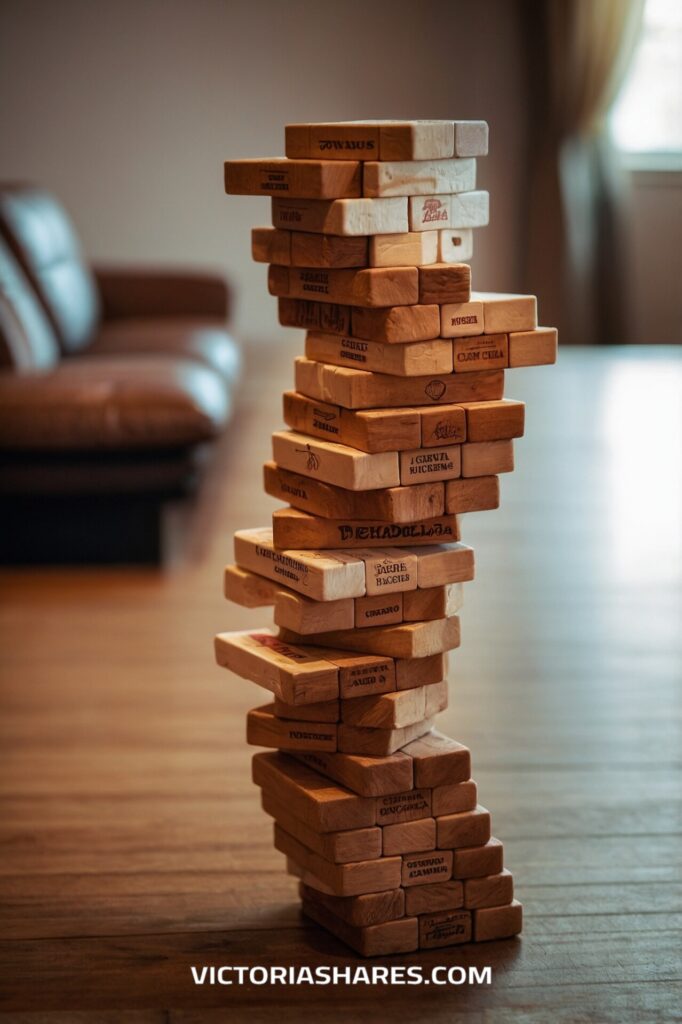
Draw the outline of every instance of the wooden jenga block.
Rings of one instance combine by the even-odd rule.
[[[276,697],[272,704],[274,713],[278,718],[309,722],[330,723],[336,723],[340,721],[340,700],[334,700],[302,705],[291,705]]]
[[[478,804],[474,810],[441,816],[437,819],[437,843],[439,848],[467,848],[484,845],[491,838],[491,820],[490,813]]]
[[[397,690],[409,689],[419,686],[430,686],[444,679],[447,673],[447,656],[443,653],[430,656],[396,660],[396,686]]]
[[[402,620],[408,622],[447,618],[457,613],[463,605],[463,588],[461,582],[403,593],[402,598],[403,605],[402,612]]]
[[[540,327],[534,330],[529,330],[509,333],[509,367],[517,367],[554,364],[557,358],[558,342],[558,333],[556,329]]]
[[[362,188],[363,176],[361,164],[356,161],[301,160],[281,158],[245,159],[224,161],[225,193],[233,195],[272,195],[306,199],[331,199],[360,197],[363,193]]]
[[[363,409],[444,404],[501,399],[504,385],[504,370],[436,376],[402,377],[345,367],[336,367],[299,357],[295,361],[296,390],[309,397],[339,405],[349,409]]]
[[[472,779],[462,782],[442,785],[434,787],[432,791],[432,813],[435,818],[445,815],[473,811],[477,805],[477,785]]]
[[[409,915],[430,914],[448,910],[459,909],[463,907],[463,884],[459,881],[444,881],[425,886],[414,886],[405,890],[405,913]]]
[[[502,369],[508,366],[508,334],[484,334],[473,337],[463,337],[455,338],[453,345],[453,356],[454,372],[464,373],[490,369]]]
[[[430,232],[407,232],[403,234],[371,236],[369,243],[369,265],[375,267],[422,266],[434,263],[438,260],[438,231]]]
[[[514,467],[513,440],[508,439],[494,441],[466,443],[461,446],[462,460],[462,474],[464,478],[488,476],[513,471]]]
[[[293,644],[310,642],[323,648],[328,646],[397,658],[423,658],[459,647],[460,639],[459,617],[455,615],[448,618],[388,626],[369,627],[363,630],[339,631],[323,634],[317,634],[304,638],[290,631],[281,631],[281,637],[287,643]]]
[[[376,824],[380,826],[399,824],[431,817],[431,788],[410,788],[409,790],[378,796],[376,803]]]
[[[448,705],[448,690],[447,681],[444,680],[436,684],[427,687],[425,693],[425,718],[431,718],[440,712],[446,709]]]
[[[520,933],[522,929],[522,905],[515,900],[508,906],[479,909],[472,911],[474,941],[478,942],[509,938]]]
[[[320,905],[304,898],[301,909],[305,915],[323,927],[362,956],[388,956],[415,951],[418,947],[418,922],[416,917],[393,920],[361,928],[352,926]]]
[[[273,547],[271,528],[236,531],[234,537],[235,561],[242,567],[279,582],[317,601],[335,600],[348,597],[365,596],[365,566],[362,560],[344,552],[325,555],[311,555],[306,552],[280,552]]]
[[[400,859],[392,857],[350,862],[340,864],[329,861],[305,846],[275,822],[274,831],[274,847],[318,877],[339,896],[351,896],[366,893],[394,889],[400,884]]]
[[[324,441],[291,431],[280,431],[272,435],[273,458],[278,465],[286,469],[348,489],[360,491],[396,486],[400,484],[397,453],[387,452],[369,454],[336,442]]]
[[[309,550],[354,548],[364,546],[377,547],[389,544],[398,546],[404,544],[418,545],[439,542],[446,543],[458,541],[460,536],[458,522],[456,516],[443,516],[408,524],[393,524],[378,520],[325,519],[293,508],[277,509],[273,514],[273,541],[277,549]]]
[[[470,912],[461,910],[448,910],[437,913],[427,914],[419,916],[419,941],[420,949],[436,948],[461,944],[471,941],[472,935],[472,916]]]
[[[320,833],[297,818],[286,805],[274,798],[271,794],[264,790],[261,795],[261,802],[264,811],[273,818],[286,832],[318,855],[333,863],[345,863],[377,859],[382,856],[383,835],[381,829],[375,826],[334,832]]]
[[[499,874],[503,869],[503,846],[501,842],[492,836],[484,845],[475,847],[454,849],[453,877],[459,879],[476,878]]]
[[[416,549],[418,553],[418,587],[423,589],[452,583],[466,582],[474,579],[474,554],[473,549],[463,544],[458,543],[453,545]]]
[[[224,596],[229,600],[248,608],[264,607],[274,604],[279,589],[276,583],[248,570],[235,565],[228,565],[224,572]]]
[[[247,715],[247,743],[251,745],[289,750],[320,750],[334,752],[337,748],[337,723],[298,721],[279,718],[274,713],[274,708],[271,704],[250,710]]]
[[[288,426],[298,432],[335,441],[371,453],[391,451],[419,447],[421,429],[418,411],[397,409],[353,411],[323,402],[312,400],[291,390],[283,394],[283,416]]]
[[[401,343],[433,340],[440,336],[440,307],[434,304],[425,305],[417,304],[410,306],[396,306],[380,309],[353,307],[351,317],[352,331],[345,332],[362,339],[387,343]]]
[[[309,232],[338,235],[367,236],[378,234],[399,233],[408,231],[408,199],[403,197],[387,198],[359,198],[326,200],[318,199],[296,199],[272,198],[272,221],[274,227]]]
[[[437,731],[434,730],[419,739],[407,745],[403,752],[413,758],[415,786],[432,788],[467,781],[471,776],[471,757],[469,749]]]
[[[342,705],[342,722],[370,728],[399,728],[422,720],[443,710],[447,705],[447,683],[442,681],[431,686],[417,688],[375,696],[370,696],[350,701],[344,701]],[[427,693],[429,697],[429,709],[427,712]]]
[[[473,231],[469,228],[461,229],[445,229],[438,232],[438,248],[437,259],[429,262],[457,263],[470,260],[473,255]]]
[[[291,231],[273,228],[253,228],[252,233],[252,259],[257,262],[287,266],[314,268],[322,267],[331,268],[343,268],[364,267],[368,265],[368,237],[327,235]]]
[[[450,304],[440,305],[440,317],[441,321],[440,334],[443,338],[458,337],[471,337],[483,334],[485,325],[484,318],[484,303],[479,300],[471,300]]]
[[[253,782],[279,803],[287,807],[292,814],[316,831],[325,833],[374,826],[376,822],[376,802],[374,798],[365,798],[333,784],[302,763],[279,753],[257,753],[252,759],[252,770]]]
[[[420,407],[414,411],[420,415],[421,431],[421,441],[419,447],[438,447],[444,444],[459,444],[466,440],[466,415],[464,409],[461,405],[451,405],[453,406]]]
[[[424,342],[409,342],[399,345],[368,341],[351,337],[309,332],[305,344],[305,356],[309,359],[340,366],[352,365],[367,370],[387,373],[400,376],[415,376],[453,372],[453,360],[452,345],[444,340],[437,339]]]
[[[488,152],[488,125],[486,121],[466,120],[454,121],[455,138],[454,143],[454,152],[456,156],[466,157],[486,156]]]
[[[396,664],[391,657],[378,657],[373,654],[357,654],[344,650],[329,650],[329,660],[339,668],[339,697],[343,700],[360,697],[369,694],[379,694],[396,690]]]
[[[300,761],[363,797],[372,797],[385,798],[391,794],[401,793],[411,789],[413,776],[411,758],[399,752],[383,756],[370,756],[341,753],[330,754],[305,752],[295,754]],[[384,825],[384,819],[377,816],[377,825]]]
[[[474,159],[451,158],[447,159],[415,161],[367,161],[363,167],[362,183],[363,195],[370,197],[428,195],[443,193],[459,193],[474,190],[476,182],[476,163]]]
[[[416,589],[418,577],[418,549],[405,554],[402,548],[384,548],[375,549],[367,548],[353,548],[353,555],[363,560],[365,567],[365,586],[367,595],[388,594]],[[370,633],[370,640],[358,641],[363,645],[375,639],[375,635]],[[362,630],[364,636],[368,630]]]
[[[337,728],[337,744],[339,752],[372,756],[383,756],[394,753],[406,744],[427,732],[433,726],[433,719],[423,719],[422,721],[395,729],[368,728],[341,723]]]
[[[444,505],[444,484],[437,482],[381,489],[366,492],[352,491],[283,469],[270,461],[264,465],[264,485],[266,493],[312,514],[331,517],[347,516],[355,520],[367,515],[371,519],[401,523],[436,517],[442,513]]]
[[[355,159],[360,160],[377,160],[379,153],[379,124],[371,121],[309,124],[289,124],[285,126],[285,153],[288,158],[339,160]]]
[[[472,442],[483,442],[516,438],[524,435],[525,406],[523,402],[507,399],[502,399],[497,401],[474,403],[465,403],[460,407],[464,410],[466,418],[467,441]]]
[[[402,859],[402,872],[401,885],[405,887],[435,883],[449,880],[452,873],[452,850],[438,850],[406,855]]]
[[[469,265],[465,263],[440,262],[429,266],[419,267],[418,271],[419,279],[419,302],[423,304],[436,303],[440,304],[465,302],[469,301],[471,289],[471,271]]]
[[[537,301],[536,296],[486,292],[472,292],[471,301],[482,301],[484,306],[484,325],[486,334],[521,332],[532,330],[537,327]]]
[[[281,325],[304,329],[319,330],[337,334],[349,334],[351,329],[351,307],[346,305],[297,299],[281,298],[278,301],[278,317]]]
[[[457,478],[461,475],[461,445],[453,445],[445,447],[431,448],[400,452],[399,459],[401,485],[407,485],[421,481],[426,477],[437,480],[447,480]]]
[[[470,191],[457,194],[445,194],[425,196],[410,196],[408,200],[409,208],[408,218],[410,231],[456,228],[473,228],[487,225],[489,218],[489,194],[485,191]],[[336,202],[358,202],[358,200],[336,200]]]
[[[504,906],[512,902],[514,893],[513,878],[508,870],[504,869],[499,874],[464,880],[464,905],[468,910]]]
[[[408,122],[379,122],[379,160],[389,161],[446,159],[454,155],[454,122],[439,120],[420,120]]]
[[[500,503],[500,490],[498,477],[494,475],[448,481],[446,485],[446,503],[449,511],[459,513],[488,510],[498,508]]]
[[[379,595],[356,599],[354,603],[354,620],[353,627],[358,628],[367,628],[379,624],[383,625],[399,623],[403,621],[403,607],[404,593],[398,593],[390,595]],[[349,628],[345,626],[339,628]]]
[[[268,274],[268,288],[271,295],[276,296],[345,304],[361,307],[381,307],[416,304],[419,300],[419,281],[417,267],[342,269],[290,267],[271,265]]]
[[[251,234],[251,247],[252,259],[256,262],[289,266],[291,262],[291,232],[268,227],[253,228]]]
[[[259,632],[236,632],[219,634],[215,639],[216,663],[269,690],[288,704],[312,703],[335,699],[339,693],[338,670],[329,660],[325,660],[313,649],[306,650],[284,642],[266,630]]]
[[[280,587],[275,594],[273,617],[275,624],[304,635],[340,629],[352,628],[355,615],[355,606],[353,598],[346,598],[334,601],[314,601],[288,588]]]
[[[387,825],[382,829],[383,837],[383,855],[388,856],[428,851],[435,849],[436,830],[435,821],[432,817],[399,824]]]
[[[301,883],[300,890],[301,898],[325,908],[347,923],[359,927],[365,927],[402,918],[405,914],[406,893],[402,888],[376,893],[363,894],[353,897],[338,897],[321,892]]]
[[[445,120],[423,120],[403,121],[381,120],[287,125],[285,129],[285,152],[289,158],[308,158],[374,160],[420,160],[447,159],[454,155],[463,156],[485,155],[487,151],[487,125],[483,122],[473,122]]]

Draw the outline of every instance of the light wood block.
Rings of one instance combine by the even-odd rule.
[[[235,561],[240,566],[281,583],[317,601],[328,601],[365,595],[365,566],[362,560],[344,552],[312,555],[307,552],[281,552],[274,548],[271,528],[236,531],[234,538]]]
[[[336,723],[340,721],[340,700],[335,700],[303,705],[291,705],[276,697],[272,705],[274,713],[278,718],[293,720],[299,720],[307,722]]]
[[[367,596],[383,595],[416,589],[418,577],[418,562],[417,549],[409,553],[405,554],[402,548],[383,548],[379,549],[357,548],[353,550],[354,556],[362,559],[365,566],[365,587]],[[370,634],[370,638],[358,641],[362,644],[374,641],[376,632],[375,627],[370,627],[375,631]],[[363,630],[361,635],[366,636],[368,630]]]
[[[264,790],[261,795],[261,802],[264,811],[273,818],[286,832],[318,855],[333,863],[344,863],[376,859],[382,856],[383,835],[381,829],[375,826],[336,832],[320,833],[297,818],[288,806],[275,798],[268,792]]]
[[[426,687],[425,696],[425,717],[431,718],[447,708],[449,695],[447,680],[443,680],[436,684]]]
[[[433,725],[433,719],[425,719],[420,722],[396,729],[389,729],[367,728],[341,723],[337,728],[337,744],[339,752],[372,756],[382,756],[394,753],[400,750],[404,745],[426,733]]]
[[[402,377],[345,367],[336,367],[299,357],[295,362],[296,390],[309,397],[341,406],[348,409],[369,409],[442,404],[495,400],[502,397],[504,382],[504,370],[488,371],[476,373],[443,375],[437,376]]]
[[[288,426],[301,433],[334,441],[371,453],[402,450],[420,446],[421,424],[418,411],[397,409],[351,411],[334,405],[307,398],[292,390],[283,394],[283,416]]]
[[[465,410],[459,405],[452,406],[420,407],[414,411],[419,414],[421,427],[421,441],[418,447],[422,448],[461,444],[467,438]]]
[[[488,125],[486,121],[466,120],[454,121],[455,138],[454,143],[454,152],[457,157],[474,157],[488,155]]]
[[[304,348],[306,358],[339,366],[356,366],[362,369],[407,377],[412,376],[446,374],[453,372],[453,353],[451,343],[445,340],[437,339],[424,342],[409,342],[399,345],[368,341],[356,338],[313,332],[308,332]]]
[[[510,938],[522,932],[522,905],[515,899],[509,906],[480,909],[472,912],[474,941],[478,942]]]
[[[451,304],[445,304],[440,306],[440,335],[445,338],[456,337],[470,337],[484,334],[484,303],[479,300],[470,300]]]
[[[352,926],[325,908],[305,898],[302,904],[302,910],[305,915],[323,927],[363,957],[388,956],[412,952],[418,948],[418,922],[416,917],[389,921],[361,928]]]
[[[314,830],[325,833],[374,826],[376,822],[376,802],[374,798],[364,798],[332,783],[299,761],[278,753],[256,753],[252,759],[252,781],[279,803],[287,807],[293,815]]]
[[[384,309],[376,309],[353,307],[351,317],[352,331],[345,331],[360,339],[389,343],[401,343],[433,340],[440,336],[440,307],[434,304],[426,305],[417,304],[410,306],[395,306]]]
[[[471,301],[481,301],[484,305],[484,316],[485,334],[491,334],[529,331],[537,328],[537,301],[535,296],[530,296],[506,293],[480,292],[472,292]]]
[[[449,814],[456,814],[468,811],[473,811],[477,805],[477,785],[472,779],[462,782],[437,786],[432,789],[432,811],[434,818]]]
[[[447,672],[447,656],[444,652],[426,657],[396,660],[396,690],[410,689],[421,685],[430,686],[446,678]]]
[[[225,161],[224,166],[225,193],[233,195],[271,195],[307,199],[330,199],[360,197],[363,193],[362,185],[363,177],[361,164],[356,161],[303,160],[280,158],[242,159]]]
[[[368,263],[368,238],[318,234],[265,227],[252,229],[252,259],[257,262],[287,266],[314,268],[351,268],[366,267]]]
[[[354,628],[365,628],[380,625],[388,625],[403,622],[403,609],[404,593],[398,593],[390,595],[379,595],[356,599],[354,603]],[[343,626],[344,629],[349,627]]]
[[[461,473],[461,456],[460,452],[461,444],[444,447],[438,447],[399,452],[400,480],[402,485],[408,485],[422,481],[425,477],[437,480],[446,480],[458,478]]]
[[[359,198],[326,200],[318,199],[298,199],[272,198],[272,222],[274,227],[302,231],[337,235],[366,236],[378,234],[400,233],[408,231],[408,199],[403,197],[390,198]]]
[[[358,655],[345,650],[330,650],[328,659],[339,668],[339,697],[343,700],[360,697],[370,694],[380,694],[396,690],[396,664],[392,658],[380,656],[363,654]]]
[[[414,886],[405,890],[405,913],[418,915],[437,913],[441,911],[459,909],[463,907],[463,884],[459,881],[446,881],[424,886]]]
[[[457,613],[463,605],[463,588],[461,583],[455,583],[407,592],[402,595],[403,603],[403,621],[418,621],[447,618]]]
[[[500,493],[499,480],[497,476],[483,476],[474,478],[449,481],[446,485],[446,503],[449,510],[458,513],[462,513],[494,509],[498,508],[500,504]]]
[[[508,334],[484,334],[473,337],[460,337],[455,339],[453,343],[453,355],[454,371],[461,373],[478,371],[488,369],[503,369],[508,366]]]
[[[337,723],[299,721],[279,718],[274,713],[274,706],[271,704],[249,710],[247,714],[247,743],[256,746],[276,748],[286,750],[320,750],[332,752],[337,750]]]
[[[419,300],[419,280],[417,267],[340,269],[291,267],[271,265],[268,274],[268,289],[272,296],[346,304],[361,307],[381,307],[416,304]]]
[[[291,262],[291,232],[268,227],[258,227],[251,230],[251,247],[252,259],[256,262],[289,266]]]
[[[338,864],[327,860],[305,846],[275,822],[274,829],[274,847],[297,863],[305,870],[309,871],[331,888],[337,896],[350,896],[366,893],[394,889],[400,884],[400,858],[382,858]]]
[[[469,158],[450,158],[452,159],[392,161],[385,160],[364,162],[362,184],[363,195],[370,197],[428,195],[443,193],[455,193],[472,191],[476,184],[476,160]]]
[[[473,549],[463,544],[459,543],[454,545],[416,549],[419,555],[418,564],[418,587],[424,589],[452,583],[466,582],[474,579],[474,554]]]
[[[369,454],[339,443],[320,440],[292,431],[282,431],[272,434],[272,448],[274,461],[285,469],[351,490],[361,491],[391,487],[400,484],[397,452],[387,452]]]
[[[364,516],[389,522],[401,523],[436,517],[442,513],[444,505],[444,484],[436,482],[362,492],[352,491],[316,480],[278,467],[275,463],[269,462],[264,465],[264,485],[266,493],[312,514],[333,517],[347,516],[353,519],[358,519]]]
[[[383,835],[383,854],[386,856],[422,852],[435,849],[436,827],[434,818],[427,818],[405,823],[385,826],[382,831]]]
[[[244,607],[252,608],[269,606],[274,604],[279,590],[278,584],[246,569],[236,565],[228,565],[224,571],[224,585],[223,589],[225,598]],[[343,626],[330,628],[347,628]]]
[[[422,915],[419,918],[419,943],[420,949],[438,948],[466,943],[472,940],[472,916],[470,912],[457,909]]]
[[[278,301],[278,317],[280,325],[304,329],[318,330],[338,334],[348,334],[351,330],[351,306],[297,299],[281,298]]]
[[[458,194],[445,194],[426,196],[410,196],[407,201],[409,205],[409,230],[413,231],[456,228],[473,228],[487,225],[489,220],[489,194],[485,191],[471,191]],[[358,200],[336,200],[336,202],[358,202]]]
[[[541,327],[534,330],[529,330],[509,333],[509,367],[518,367],[555,364],[557,358],[558,346],[558,331],[554,328]]]
[[[446,159],[454,155],[454,122],[439,120],[421,120],[408,122],[380,122],[380,144],[379,159],[383,161],[392,161]]]
[[[444,516],[408,524],[392,524],[377,520],[350,520],[319,517],[293,508],[275,510],[273,514],[273,541],[276,548],[309,550],[354,548],[364,546],[377,547],[389,544],[398,546],[404,544],[414,545],[455,542],[459,540],[459,526],[455,516]]]
[[[335,123],[301,124],[289,124],[285,126],[285,153],[288,158],[339,160],[355,159],[360,160],[376,160],[379,154],[379,126],[377,122],[340,122]]]
[[[470,442],[483,442],[517,438],[524,435],[525,406],[523,402],[507,399],[502,399],[497,401],[476,403],[465,403],[461,406],[466,416],[466,439]]]
[[[379,795],[376,802],[376,824],[380,826],[388,826],[431,817],[431,788],[410,788],[409,790],[385,795]]]
[[[426,710],[426,694],[435,691],[436,703],[441,702],[443,707],[433,709],[432,715],[447,705],[447,684],[443,681],[432,686],[417,688],[375,696],[364,697],[350,702],[344,701],[342,707],[342,720],[347,723],[372,728],[398,728],[419,721],[428,716]]]
[[[383,756],[370,756],[341,753],[328,754],[316,753],[299,753],[295,755],[300,761],[350,790],[364,797],[377,797],[379,806],[391,794],[403,794],[412,787],[413,775],[411,758],[399,752]],[[386,818],[377,811],[376,820],[377,825],[383,825]]]
[[[395,267],[406,266],[417,267],[435,263],[439,258],[439,233],[435,231],[425,232],[407,232],[403,234],[372,236],[369,241],[369,265],[375,267]]]
[[[434,729],[428,734],[409,744],[403,751],[413,759],[415,786],[432,788],[467,781],[471,776],[471,757],[469,749]]]
[[[276,625],[306,635],[312,633],[351,628],[354,621],[355,611],[354,599],[348,598],[326,602],[314,601],[288,588],[281,587],[277,591],[274,602],[273,618]]]
[[[218,664],[263,687],[290,705],[321,702],[337,698],[339,692],[338,669],[315,649],[304,649],[282,641],[267,630],[256,632],[236,632],[219,634],[215,639],[215,655]]]
[[[338,897],[321,892],[301,883],[300,890],[301,898],[325,908],[342,920],[357,927],[365,927],[402,918],[405,913],[406,893],[402,888],[376,893],[363,894],[353,897]]]
[[[393,121],[389,120],[360,121],[287,125],[285,129],[286,153],[288,157],[309,158],[375,160],[417,160],[446,159],[454,156],[457,125],[485,124],[478,122],[457,122],[446,120]],[[481,147],[481,127],[475,135],[476,129],[467,128],[461,136],[457,155],[477,155]],[[478,152],[465,153],[468,148]]]
[[[437,303],[438,304],[468,302],[471,294],[471,271],[469,265],[465,263],[440,262],[432,265],[418,268],[418,287],[419,302],[423,304]]]
[[[460,229],[446,229],[438,231],[438,242],[437,259],[430,262],[456,263],[468,261],[473,257],[473,230],[468,228]]]
[[[308,641],[322,647],[333,647],[398,658],[423,658],[454,649],[460,645],[460,626],[458,616],[454,615],[448,618],[418,622],[403,623],[398,625],[369,627],[363,630],[339,631],[304,638],[290,631],[282,631],[282,639],[288,643],[295,644]]]
[[[467,848],[485,845],[491,837],[491,814],[483,807],[478,805],[474,810],[441,816],[437,819],[437,840],[439,848]]]
[[[466,478],[488,476],[513,471],[514,467],[513,441],[509,439],[495,441],[466,443],[461,446],[462,458],[462,476]]]
[[[476,847],[454,849],[453,877],[460,879],[475,878],[498,874],[503,870],[503,846],[501,842],[492,836],[485,845]]]
[[[411,886],[428,884],[450,880],[452,872],[452,850],[434,850],[402,856],[402,870],[401,885],[406,888]]]
[[[477,878],[467,879],[464,883],[464,906],[469,910],[510,905],[513,900],[514,892],[513,878],[510,872],[505,869],[499,874]]]

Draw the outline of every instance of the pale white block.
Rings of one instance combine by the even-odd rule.
[[[488,155],[488,124],[484,121],[454,121],[455,135],[455,157],[474,157]]]
[[[438,262],[439,233],[435,231],[423,231],[398,234],[378,235],[369,238],[369,266],[376,267],[423,266]]]
[[[402,233],[408,231],[407,214],[407,199],[403,197],[365,198],[331,200],[297,199],[272,198],[272,216],[273,226],[286,229],[343,235],[365,235]]]
[[[444,159],[442,160],[365,162],[363,168],[363,195],[367,197],[391,197],[400,196],[446,194],[470,191],[475,188],[476,178],[476,161],[472,159]]]
[[[454,194],[445,194],[425,196],[412,196],[408,197],[409,211],[409,223],[411,231],[420,231],[450,228],[470,228],[484,226],[489,222],[489,195],[487,191],[478,190]],[[359,200],[338,200],[335,202],[356,202]]]
[[[489,193],[485,191],[473,191],[451,196],[450,227],[459,228],[470,228],[486,226],[489,221]]]
[[[438,252],[437,261],[445,263],[455,263],[471,260],[473,253],[473,229],[445,229],[438,232]],[[424,236],[431,233],[423,232],[420,234]]]
[[[454,304],[448,304],[441,306],[441,336],[446,338],[453,337],[464,337],[480,335],[484,333],[484,305],[482,301],[473,301]]]
[[[499,293],[472,292],[471,301],[483,302],[484,312],[484,333],[491,334],[515,332],[535,329],[537,325],[537,301],[535,296]]]

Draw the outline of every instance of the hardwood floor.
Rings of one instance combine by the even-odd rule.
[[[527,401],[527,436],[516,444],[516,473],[503,479],[501,509],[464,518],[462,538],[476,548],[477,581],[466,586],[462,646],[451,663],[451,708],[440,718],[443,729],[471,747],[482,802],[489,808],[527,914],[522,940],[393,958],[395,963],[493,965],[492,985],[439,988],[194,986],[190,964],[359,964],[347,948],[299,917],[294,882],[286,875],[250,777],[244,718],[263,693],[213,665],[211,636],[219,630],[264,624],[268,615],[226,605],[221,596],[221,567],[231,556],[231,534],[235,528],[265,524],[275,503],[260,493],[261,466],[269,451],[269,433],[281,425],[279,392],[290,385],[295,344],[255,354],[237,418],[193,521],[189,558],[164,571],[17,571],[2,575],[2,731],[0,900],[0,1019],[15,1022],[197,1022],[289,1020],[382,1021],[667,1022],[678,1019],[682,909],[680,782],[680,564],[681,368],[673,350],[562,351],[558,367],[510,371],[507,393]]]

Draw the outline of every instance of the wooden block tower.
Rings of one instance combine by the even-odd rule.
[[[286,126],[286,158],[227,161],[224,174],[227,193],[271,196],[272,226],[252,230],[252,258],[269,264],[268,288],[278,301],[280,323],[306,330],[305,353],[295,363],[295,387],[283,393],[284,428],[272,437],[272,459],[264,467],[264,491],[284,502],[269,526],[240,530],[235,536],[235,563],[225,568],[225,597],[247,607],[273,606],[275,629],[220,634],[214,642],[218,664],[270,691],[270,702],[248,712],[247,742],[272,751],[253,755],[253,781],[260,787],[263,810],[274,819],[274,843],[299,881],[303,912],[364,956],[378,955],[510,937],[520,932],[522,914],[488,810],[479,804],[469,749],[437,730],[434,718],[448,705],[447,653],[459,646],[463,584],[474,576],[474,552],[461,541],[461,515],[499,507],[499,475],[513,470],[513,441],[524,433],[524,404],[504,397],[504,369],[555,362],[557,331],[538,326],[535,297],[470,291],[474,230],[488,223],[488,194],[476,188],[476,159],[488,153],[488,126],[482,121],[366,121]]]

